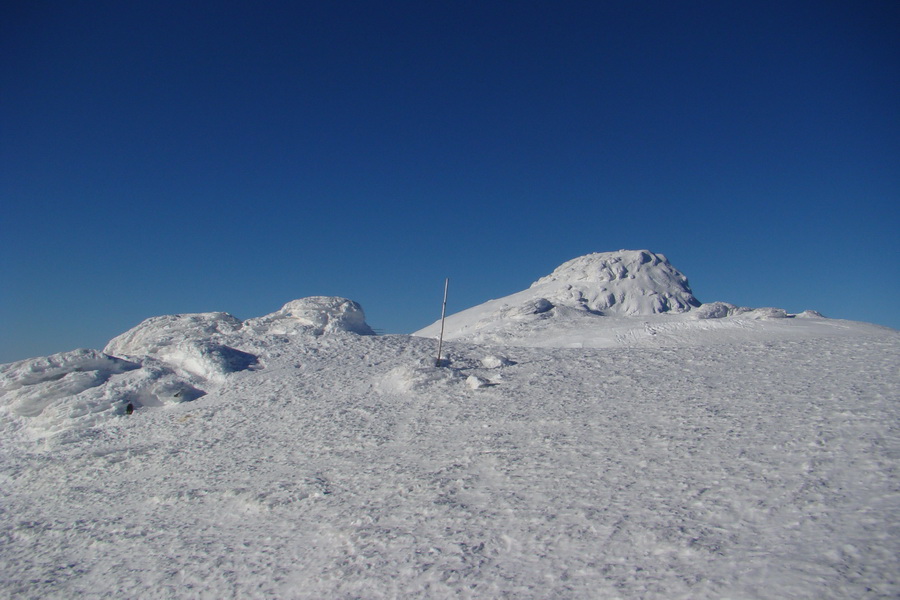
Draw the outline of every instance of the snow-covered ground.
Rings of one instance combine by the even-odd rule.
[[[597,307],[574,314],[555,296],[541,318],[511,319],[505,329],[476,318],[499,339],[517,339],[527,345],[444,342],[448,367],[434,367],[436,342],[423,336],[371,336],[358,305],[340,298],[314,298],[290,303],[274,314],[242,322],[224,313],[157,317],[116,338],[102,351],[78,351],[0,366],[0,597],[30,598],[894,598],[900,596],[900,405],[900,331],[815,317],[777,318],[777,311],[740,311],[693,302],[674,312],[600,316]],[[721,318],[696,318],[701,310],[720,311]]]

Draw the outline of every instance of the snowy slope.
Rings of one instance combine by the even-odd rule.
[[[621,341],[615,348],[580,348],[559,329],[551,348],[492,347],[456,342],[445,344],[449,367],[435,368],[435,341],[415,336],[371,336],[358,304],[343,299],[317,297],[293,302],[274,314],[242,322],[224,313],[155,317],[113,340],[103,351],[83,350],[0,366],[0,597],[21,598],[700,598],[891,598],[900,596],[898,463],[900,459],[900,331],[826,319],[745,319],[761,328],[730,327],[709,337],[692,325],[664,332],[666,344]],[[584,318],[648,321],[672,315],[596,316],[589,307]],[[775,322],[802,331],[775,336]],[[726,322],[728,317],[683,323]]]
[[[724,302],[701,303],[694,297],[686,276],[672,266],[665,256],[645,250],[623,250],[616,252],[594,253],[568,261],[523,291],[467,309],[446,318],[444,339],[486,344],[549,347],[669,347],[749,340],[793,339],[837,335],[865,328],[875,331],[877,326],[824,318],[813,310],[791,316],[782,309],[740,307]],[[413,335],[437,338],[441,327],[438,321]]]

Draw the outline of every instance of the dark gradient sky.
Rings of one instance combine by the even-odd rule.
[[[438,318],[444,276],[451,277],[450,312],[525,288],[564,261],[587,252],[645,248],[663,253],[688,276],[700,300],[820,311],[829,316],[875,322],[899,328],[900,260],[900,4],[893,2],[119,2],[13,2],[0,9],[0,362],[82,347],[96,347],[150,315],[221,310],[246,318],[272,312],[291,299],[312,295],[343,295],[362,303],[374,328],[405,334]]]

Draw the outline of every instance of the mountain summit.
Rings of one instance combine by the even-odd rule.
[[[663,346],[726,341],[793,337],[834,333],[837,325],[811,310],[794,316],[779,308],[747,308],[724,302],[701,304],[693,294],[686,276],[672,265],[664,255],[645,250],[620,250],[616,252],[591,253],[565,262],[548,275],[540,278],[524,290],[447,316],[444,339],[497,345],[598,347],[621,346]],[[437,322],[413,334],[425,337],[436,337],[441,327]]]
[[[690,289],[686,276],[672,266],[664,255],[644,250],[621,250],[617,252],[594,253],[579,257],[562,264],[550,274],[537,280],[530,286],[529,290],[539,293],[554,306],[563,306],[604,315],[635,316],[671,312],[684,312],[700,305]]]

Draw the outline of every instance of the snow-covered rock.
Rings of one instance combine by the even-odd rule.
[[[146,406],[159,406],[193,400],[205,394],[189,381],[175,373],[170,366],[153,360],[142,363],[125,360],[94,350],[81,349],[73,351],[0,365],[0,411],[5,411],[10,418],[26,418],[17,422],[26,428],[32,437],[39,438],[71,429],[88,427],[100,421],[123,413],[129,403],[134,409]]]
[[[550,274],[535,281],[529,288],[555,306],[566,306],[606,315],[633,316],[672,312],[683,312],[700,305],[691,290],[686,276],[672,266],[664,255],[653,253],[647,250],[622,250],[617,252],[595,253],[579,257],[562,264]],[[542,305],[543,311],[550,309]]]
[[[725,318],[739,314],[745,313],[753,309],[746,307],[739,307],[727,302],[715,301],[717,302],[705,303],[692,311],[692,316],[698,319],[714,319]]]
[[[17,415],[31,417],[40,415],[49,405],[62,398],[76,396],[86,390],[102,385],[114,375],[139,368],[139,364],[113,357],[95,350],[80,349],[72,351],[0,365],[0,399],[7,399],[9,410]]]
[[[168,315],[148,318],[132,329],[112,339],[104,349],[105,353],[117,356],[135,356],[156,354],[168,346],[178,345],[190,340],[213,339],[240,331],[243,326],[241,321],[228,313],[220,312]]]
[[[0,407],[34,437],[41,438],[71,429],[83,428],[124,413],[128,404],[134,410],[191,401],[228,384],[230,378],[239,373],[262,368],[257,352],[284,341],[284,336],[296,336],[300,341],[323,335],[339,333],[373,334],[358,303],[344,298],[317,296],[292,301],[274,313],[244,322],[227,313],[219,312],[167,315],[148,318],[132,329],[110,340],[102,352],[95,350],[80,350],[27,360],[0,366]]]
[[[356,302],[342,297],[313,296],[286,303],[280,310],[263,317],[246,320],[245,325],[258,333],[282,335],[296,333],[310,333],[314,335],[339,331],[374,336],[374,332],[366,322],[363,308]]]

